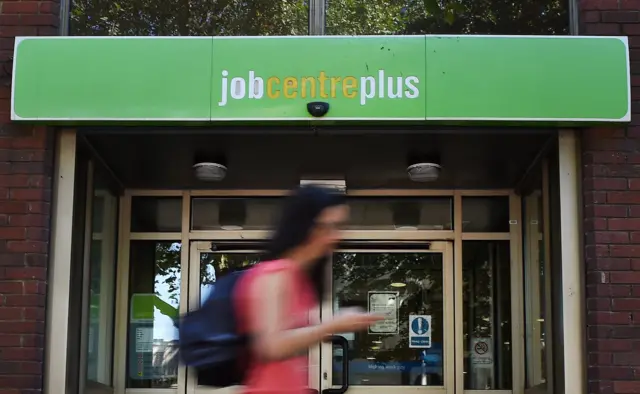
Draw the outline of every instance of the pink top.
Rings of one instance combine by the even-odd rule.
[[[291,294],[288,298],[290,302],[286,315],[291,318],[287,323],[289,328],[297,328],[309,326],[309,313],[318,303],[308,278],[294,263],[285,260],[258,263],[241,280],[237,287],[238,295],[239,324],[242,330],[252,332],[257,325],[255,321],[251,321],[249,311],[251,302],[256,302],[247,295],[253,294],[250,289],[255,279],[261,275],[282,271],[291,271],[293,279]],[[306,354],[285,360],[266,363],[256,362],[250,365],[246,378],[244,394],[302,394],[308,391],[308,358]]]

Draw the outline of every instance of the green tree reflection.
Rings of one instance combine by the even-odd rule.
[[[327,0],[327,34],[336,35],[424,34],[521,34],[525,35],[542,34],[568,34],[569,17],[567,12],[568,2],[563,0],[524,0],[515,2],[510,0],[336,0]]]
[[[302,35],[308,33],[308,5],[306,0],[274,0],[248,1],[226,0],[164,0],[160,1],[144,0],[74,0],[70,14],[70,35],[81,35],[112,36],[116,35],[131,36],[214,36]]]
[[[249,36],[272,35],[305,35],[309,33],[309,0],[255,0],[251,1],[229,0],[164,0],[159,2],[148,0],[73,0],[70,16],[70,35],[179,36]],[[569,23],[566,0],[532,0],[515,2],[508,0],[326,0],[326,33],[333,35],[440,34],[567,34]]]

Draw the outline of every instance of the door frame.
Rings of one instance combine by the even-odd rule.
[[[384,244],[369,241],[364,245],[359,242],[357,247],[349,247],[348,243],[342,248],[336,249],[337,253],[342,252],[383,253],[387,252],[394,253],[410,252],[415,253],[430,253],[442,255],[444,318],[443,330],[444,338],[443,342],[444,370],[444,385],[431,387],[426,386],[391,386],[395,392],[404,392],[411,393],[418,391],[425,393],[440,393],[455,394],[455,340],[454,327],[455,323],[454,312],[454,301],[455,297],[453,245],[452,241],[422,241],[418,243],[412,243],[412,247],[423,243],[425,248],[413,249],[387,249]],[[332,388],[332,343],[322,343],[316,359],[310,357],[309,364],[310,378],[315,365],[319,364],[320,368],[314,368],[320,375],[316,381],[310,379],[311,387],[321,390]],[[330,295],[322,304],[322,316],[333,316],[333,263],[328,273],[330,279],[327,291]],[[365,391],[372,394],[385,394],[390,390],[390,386],[360,386],[350,388],[349,392]],[[319,387],[313,387],[313,383],[318,381]]]

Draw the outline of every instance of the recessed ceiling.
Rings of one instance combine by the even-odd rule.
[[[329,175],[346,176],[348,189],[377,188],[431,188],[446,189],[453,188],[480,189],[513,187],[548,140],[551,134],[526,132],[481,134],[475,133],[402,134],[391,131],[387,134],[312,135],[262,134],[243,134],[233,135],[181,133],[88,134],[86,138],[124,185],[132,188],[183,189],[284,189],[296,186],[302,176]],[[443,169],[439,179],[431,183],[416,183],[409,180],[406,172],[407,158],[411,153],[439,153]],[[225,157],[228,174],[222,182],[208,183],[196,180],[192,169],[196,156],[216,158]]]

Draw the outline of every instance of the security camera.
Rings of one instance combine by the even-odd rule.
[[[307,109],[310,115],[314,117],[322,117],[328,113],[329,109],[329,103],[325,102],[311,102],[307,104]]]

